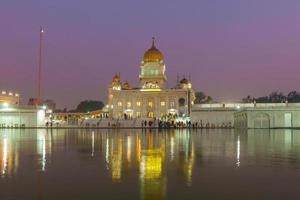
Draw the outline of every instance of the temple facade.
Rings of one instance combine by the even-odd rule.
[[[151,48],[146,51],[141,62],[139,78],[139,85],[135,87],[131,86],[128,81],[122,82],[120,75],[116,74],[113,78],[108,90],[108,107],[110,115],[113,119],[166,119],[181,117],[189,117],[191,109],[195,96],[191,81],[185,78],[181,80],[172,88],[167,88],[167,82],[166,67],[163,54],[155,47],[155,39],[153,39]]]

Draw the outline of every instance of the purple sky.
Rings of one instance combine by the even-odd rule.
[[[66,107],[71,108],[78,104],[80,100],[91,99],[97,99],[106,101],[107,87],[116,72],[120,72],[123,80],[129,80],[134,86],[138,81],[139,65],[144,52],[151,46],[151,38],[154,34],[157,39],[157,46],[164,54],[167,67],[168,83],[170,87],[175,85],[177,74],[186,75],[191,74],[194,88],[204,91],[215,99],[224,101],[235,100],[248,95],[258,96],[268,94],[276,89],[285,92],[292,90],[300,90],[300,0],[197,0],[193,1],[173,0],[168,1],[156,0],[147,1],[137,0],[21,0],[1,0],[0,7],[0,64],[1,68],[0,79],[0,88],[19,91],[26,103],[29,96],[35,96],[35,89],[39,34],[39,27],[41,23],[45,28],[44,97],[54,99],[60,108]]]

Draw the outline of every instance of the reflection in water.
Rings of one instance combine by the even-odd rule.
[[[170,153],[171,161],[173,161],[174,157],[174,136],[171,136],[170,145]]]
[[[129,166],[131,162],[131,136],[127,136],[127,160]]]
[[[160,137],[155,144],[155,140],[158,135],[150,132],[146,137],[147,140],[146,143],[141,151],[142,152],[141,157],[141,162],[139,163],[140,171],[141,195],[143,199],[164,199],[166,186],[165,185],[165,181],[162,175],[163,167],[163,163],[165,155],[165,142],[163,137]]]
[[[196,130],[170,130],[166,131],[152,130],[46,130],[2,130],[0,132],[0,164],[2,178],[18,176],[20,169],[35,170],[38,163],[38,170],[46,174],[55,166],[59,167],[64,166],[68,169],[73,167],[69,162],[79,162],[78,167],[85,169],[88,163],[96,166],[108,175],[110,181],[114,186],[121,185],[129,179],[133,179],[137,182],[140,199],[163,199],[168,196],[167,192],[171,182],[175,182],[181,186],[192,187],[197,185],[197,176],[203,169],[212,167],[229,168],[237,167],[238,171],[248,167],[265,167],[269,168],[280,167],[300,170],[300,130]],[[107,181],[102,176],[100,181]]]
[[[237,147],[237,161],[236,164],[238,168],[240,165],[240,137],[238,134]]]
[[[284,140],[286,148],[290,148],[292,143],[292,130],[291,129],[288,129],[284,130]]]
[[[109,169],[109,163],[110,165],[109,158],[109,140],[110,139],[106,138],[106,148],[105,155],[106,165],[107,163],[106,168]]]
[[[5,175],[7,168],[7,163],[8,149],[7,142],[7,138],[4,138],[3,141],[3,154],[2,158],[3,156],[2,163],[2,176]]]
[[[11,141],[12,138],[9,137],[10,132],[5,132],[2,136],[1,142],[2,141],[0,148],[1,156],[2,157],[0,161],[1,169],[1,176],[2,178],[13,175],[17,172],[19,164],[19,157],[18,144],[12,144]]]
[[[117,135],[110,138],[108,136],[106,139],[106,153],[105,151],[106,159],[107,169],[110,170],[112,178],[113,182],[117,182],[121,181],[122,173],[122,163],[123,157],[122,159],[123,153],[123,139],[122,141],[123,136],[121,133],[117,133]]]
[[[38,155],[40,155],[41,159],[40,157],[41,170],[44,171],[45,171],[46,163],[46,141],[45,134],[47,134],[39,131],[37,135],[38,139],[37,137],[37,148],[38,146],[37,151]]]
[[[92,151],[91,156],[94,157],[95,141],[95,133],[96,132],[92,131]]]
[[[195,161],[194,150],[194,142],[192,137],[189,131],[185,130],[180,132],[176,135],[177,140],[176,142],[178,145],[178,153],[177,157],[179,157],[179,165],[181,168],[180,172],[182,173],[187,184],[187,185],[191,185],[192,183],[193,166]]]
[[[131,163],[135,163],[139,170],[139,179],[141,187],[141,194],[143,198],[156,199],[163,199],[166,191],[166,178],[162,171],[166,170],[163,163],[167,160],[173,161],[177,156],[179,164],[179,171],[185,178],[187,185],[192,184],[193,166],[195,161],[194,150],[194,143],[188,131],[181,131],[180,133],[176,133],[173,129],[171,133],[161,133],[157,131],[137,133],[130,131],[125,134],[121,132],[109,132],[102,138],[103,142],[100,143],[105,145],[105,158],[107,169],[110,173],[113,182],[122,182],[122,173],[129,170],[136,166]],[[135,155],[132,154],[132,150],[135,146]],[[166,157],[166,155],[170,155],[170,157]]]
[[[45,171],[46,170],[47,160],[47,154],[51,155],[51,148],[52,142],[51,133],[50,133],[47,131],[40,129],[38,129],[37,132],[37,154],[39,157],[39,163],[41,171]]]

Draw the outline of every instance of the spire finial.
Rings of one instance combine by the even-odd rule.
[[[43,26],[40,26],[40,33],[44,33],[44,29]]]
[[[155,37],[153,35],[152,40],[152,47],[155,47]]]
[[[39,36],[40,34],[39,49],[38,66],[38,81],[37,86],[38,84],[37,91],[37,98],[36,96],[37,101],[37,105],[41,105],[42,101],[41,102],[42,94],[42,76],[43,54],[43,49],[44,43],[43,36],[44,30],[42,26],[40,26],[40,31]]]

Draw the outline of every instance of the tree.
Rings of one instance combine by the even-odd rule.
[[[249,103],[253,102],[253,98],[249,95],[247,97],[242,99],[242,102],[245,103]]]
[[[211,103],[213,100],[211,96],[207,96],[206,103]]]
[[[285,95],[281,92],[275,91],[276,92],[272,92],[269,96],[264,96],[256,98],[253,98],[253,102],[255,99],[256,103],[281,103],[286,101],[293,103],[300,102],[300,93],[296,91],[292,91],[287,94],[289,95]],[[242,99],[242,101],[245,103],[250,102],[251,98],[250,96],[246,96],[248,97]]]
[[[265,97],[259,97],[255,99],[256,103],[270,103],[271,102],[268,96],[263,96]]]
[[[282,92],[274,91],[276,92],[272,92],[269,96],[270,101],[274,103],[278,103],[283,102],[287,99],[286,98],[283,94]]]
[[[65,109],[57,109],[53,112],[58,113],[67,113],[68,112],[67,108],[63,108]]]
[[[296,91],[291,91],[293,92],[288,93],[287,98],[288,102],[300,102],[300,93]]]
[[[212,98],[210,96],[206,96],[204,92],[195,92],[195,97],[194,104],[199,104],[208,103],[212,102]]]
[[[81,102],[77,105],[76,112],[88,112],[102,109],[104,107],[104,103],[100,101],[90,100],[86,100]]]

